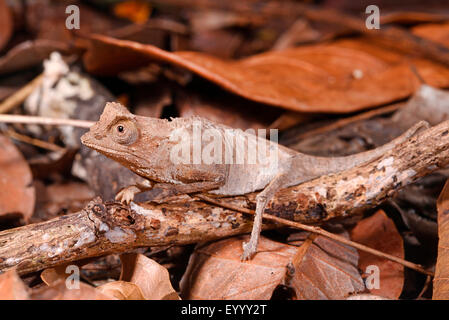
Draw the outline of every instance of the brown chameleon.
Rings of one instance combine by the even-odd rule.
[[[256,212],[250,240],[243,244],[242,260],[248,260],[256,253],[262,224],[262,215],[268,203],[279,189],[299,184],[321,176],[345,170],[375,159],[412,136],[420,129],[429,125],[425,122],[419,122],[398,138],[376,149],[345,157],[316,157],[300,153],[257,135],[228,127],[199,117],[188,118],[160,119],[134,115],[118,103],[107,103],[99,120],[80,138],[83,144],[117,161],[145,179],[141,182],[123,189],[117,194],[116,199],[128,203],[133,199],[135,194],[151,189],[155,185],[169,185],[179,193],[210,193],[226,196],[241,195],[262,190],[256,197]]]

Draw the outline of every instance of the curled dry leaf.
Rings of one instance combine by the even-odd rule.
[[[29,298],[28,290],[26,286],[20,278],[14,268],[0,275],[0,300],[28,300]]]
[[[392,119],[396,124],[405,130],[409,128],[420,120],[425,120],[431,125],[436,125],[448,119],[449,119],[449,94],[447,91],[439,89],[426,85],[421,85],[421,86],[402,108],[395,112]]]
[[[120,300],[145,300],[142,292],[139,286],[133,283],[124,281],[113,281],[97,287],[97,290],[105,294],[116,298]]]
[[[51,286],[61,280],[66,280],[70,273],[71,272],[67,273],[66,272],[67,265],[65,264],[52,268],[48,268],[42,271],[40,276],[42,281],[48,286]]]
[[[375,249],[398,257],[404,259],[404,248],[403,241],[393,221],[387,216],[383,210],[379,210],[373,215],[358,222],[351,232],[351,239],[354,241]],[[392,299],[398,299],[402,291],[404,280],[404,267],[399,264],[383,258],[361,251],[359,251],[359,269],[365,273],[369,266],[374,266],[378,268],[379,274],[379,288],[368,289],[372,294]],[[370,269],[366,276],[370,276],[374,271]]]
[[[418,72],[427,84],[437,87],[449,86],[449,69],[425,59],[405,57],[403,53],[378,46],[368,39],[339,40],[329,44],[319,44],[300,47],[278,52],[268,52],[237,61],[224,60],[199,52],[181,52],[171,53],[149,45],[102,36],[95,36],[87,42],[88,50],[84,58],[86,68],[94,73],[110,75],[144,66],[154,62],[168,63],[186,69],[203,77],[236,94],[251,100],[298,111],[309,112],[327,112],[338,113],[351,112],[383,104],[407,97],[414,92],[420,82],[410,68],[411,64],[415,65]],[[446,34],[439,32],[440,38]]]
[[[181,117],[199,116],[203,118],[235,128],[239,128],[243,130],[267,128],[271,123],[273,118],[280,116],[280,110],[275,108],[248,101],[230,94],[221,90],[207,90],[212,94],[206,95],[199,92],[183,91],[177,94],[175,102]]]
[[[242,242],[248,240],[248,236],[240,236],[212,243],[202,247],[198,247],[192,255],[187,269],[181,281],[181,290],[185,298],[190,299],[270,299],[277,286],[283,284],[293,288],[298,299],[342,299],[353,293],[364,291],[364,285],[356,267],[358,255],[355,250],[336,243],[323,237],[306,240],[304,247],[300,236],[296,238],[292,245],[283,244],[262,237],[258,248],[258,252],[251,261],[244,262],[240,261],[242,250]]]
[[[433,282],[433,295],[432,299],[437,300],[449,300],[449,214],[449,181],[448,179],[437,201],[438,217],[438,233],[439,237],[438,248],[438,254],[435,272],[435,276]]]
[[[436,24],[431,23],[417,26],[413,28],[413,33],[417,35],[431,40],[449,47],[449,21],[444,23],[434,23]]]
[[[402,56],[376,47],[366,42],[348,40],[325,45],[306,46],[278,52],[268,52],[238,61],[226,61],[198,52],[183,52],[171,53],[152,46],[98,35],[91,38],[84,60],[87,70],[99,74],[112,74],[141,67],[155,61],[167,63],[184,68],[201,76],[236,94],[251,100],[297,111],[314,112],[350,112],[385,103],[408,96],[414,91],[418,81],[408,65],[401,63]]]
[[[11,141],[10,139],[4,136],[0,135],[0,191],[0,216],[10,214],[20,214],[27,222],[33,213],[35,202],[35,191],[32,182],[32,176],[30,168],[20,152]]]
[[[120,256],[122,263],[122,270],[120,280],[130,282],[136,285],[141,289],[143,296],[146,300],[179,300],[179,297],[173,288],[170,282],[170,277],[167,269],[163,267],[151,259],[141,254],[133,254],[124,254]]]
[[[67,52],[69,47],[65,43],[49,40],[36,40],[34,41],[26,41],[21,43],[13,48],[4,56],[0,58],[0,74],[4,74],[29,68],[39,64],[50,55],[52,51]]]
[[[13,27],[13,19],[11,11],[7,5],[5,0],[0,0],[0,51],[7,44],[12,34],[14,28]]]

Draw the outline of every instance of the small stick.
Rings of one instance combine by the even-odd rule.
[[[21,104],[34,90],[36,88],[40,85],[43,79],[43,74],[41,74],[23,87],[7,98],[0,104],[0,114],[8,112]]]
[[[387,259],[419,272],[434,277],[433,273],[425,269],[421,266],[389,254],[382,252],[364,245],[334,234],[316,226],[312,226],[299,223],[280,218],[269,214],[263,214],[263,218],[299,229],[304,230],[321,235],[336,241],[353,247],[359,250]],[[254,215],[256,211],[224,203],[203,195],[194,195],[197,197],[212,204],[220,206],[224,208],[240,212]]]
[[[55,118],[34,116],[12,115],[0,114],[0,123],[10,123],[33,124],[49,125],[60,126],[70,126],[84,128],[89,128],[96,122],[86,120],[82,120],[62,118]]]
[[[3,132],[3,133],[13,139],[26,143],[42,148],[48,150],[58,152],[65,150],[66,149],[55,144],[51,143],[24,135],[20,134],[15,131],[11,129],[9,129]]]

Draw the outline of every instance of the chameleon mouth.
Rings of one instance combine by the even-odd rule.
[[[92,142],[92,139],[88,132],[83,135],[82,135],[80,139],[83,145],[84,145],[100,153],[112,158],[115,156],[119,155],[120,153],[112,149],[104,147],[101,146],[96,143]]]

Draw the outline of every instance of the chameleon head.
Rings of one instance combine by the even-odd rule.
[[[137,124],[136,117],[128,111],[125,107],[118,103],[108,102],[98,122],[93,125],[88,132],[81,137],[81,142],[85,145],[117,161],[122,162],[124,158],[129,157],[129,147],[139,139],[139,130]]]

